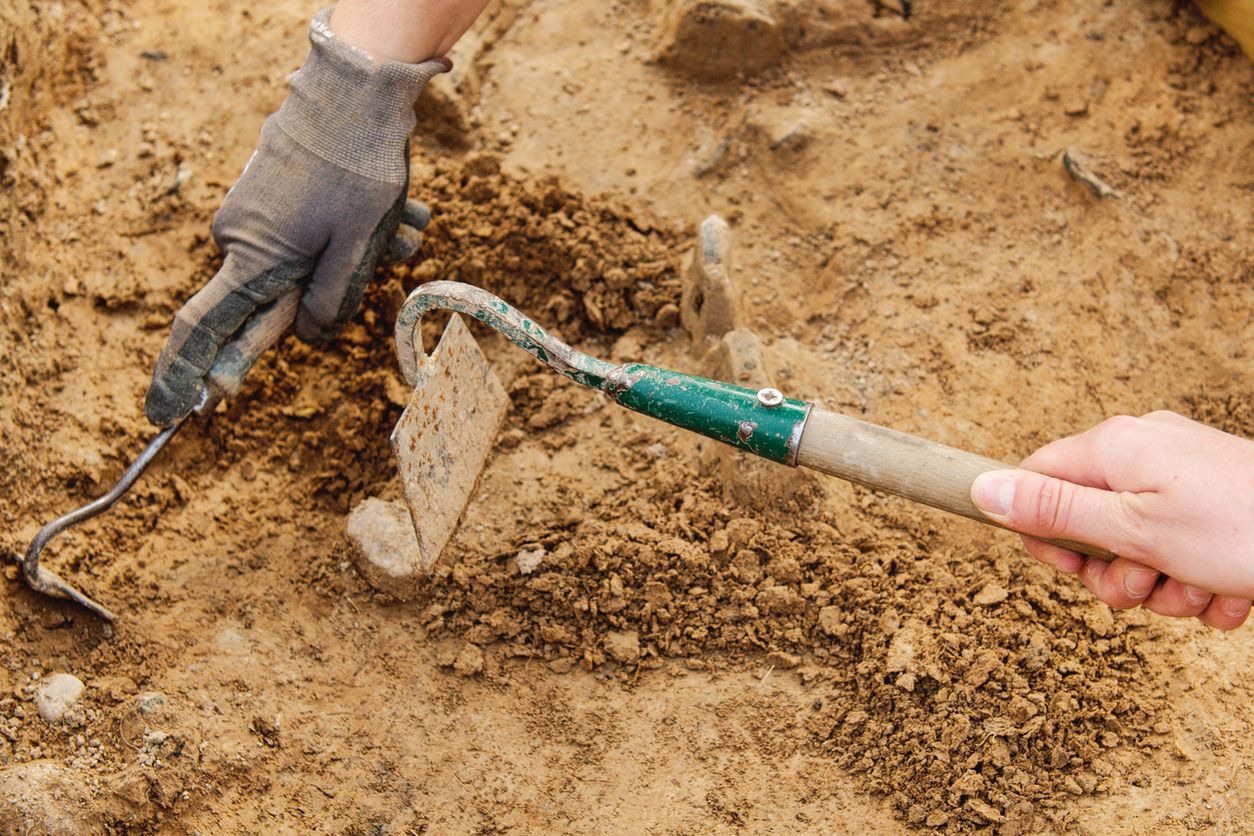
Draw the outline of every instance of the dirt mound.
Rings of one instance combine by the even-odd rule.
[[[360,313],[333,345],[315,349],[289,339],[260,363],[240,397],[178,436],[122,504],[55,542],[47,562],[122,615],[113,627],[29,592],[7,566],[0,603],[0,774],[43,774],[43,798],[70,789],[117,831],[542,832],[876,831],[908,827],[990,831],[1241,829],[1248,806],[1251,632],[1224,635],[1098,605],[1078,584],[1035,565],[1010,537],[826,479],[757,512],[729,501],[701,440],[622,409],[556,375],[482,328],[477,333],[512,402],[477,492],[425,596],[403,604],[373,591],[351,564],[344,515],[364,497],[399,495],[387,438],[408,395],[392,355],[390,325],[407,291],[431,278],[482,284],[592,354],[688,369],[700,363],[674,319],[681,255],[700,219],[715,211],[732,222],[742,306],[781,387],[870,420],[1009,459],[1115,413],[1171,407],[1248,436],[1251,252],[1235,230],[1249,229],[1250,62],[1190,5],[912,4],[764,3],[790,43],[747,81],[694,82],[669,52],[662,4],[506,3],[462,66],[475,85],[455,86],[460,159],[416,159],[413,196],[431,204],[435,218],[416,260],[382,269]],[[147,374],[177,306],[217,269],[208,224],[307,48],[304,6],[285,0],[265,12],[177,1],[1,3],[0,165],[7,229],[0,285],[0,551],[22,550],[41,522],[101,494],[153,433],[139,411]],[[47,725],[34,704],[40,684],[59,671],[83,681],[82,726]],[[1075,147],[1123,197],[1102,201],[1069,179],[1058,157]]]
[[[456,672],[507,678],[512,665],[540,659],[557,672],[617,664],[620,678],[679,659],[692,668],[764,659],[768,665],[809,665],[807,675],[829,680],[830,696],[809,720],[817,743],[893,801],[913,824],[978,826],[999,822],[1011,833],[1066,820],[1065,799],[1099,791],[1117,765],[1106,755],[1114,746],[1154,745],[1153,723],[1161,705],[1136,647],[1146,621],[1139,615],[1115,617],[1105,605],[1085,601],[1069,582],[1024,561],[947,555],[941,541],[919,528],[914,516],[885,520],[872,503],[863,515],[868,533],[842,533],[825,520],[798,515],[814,498],[801,496],[767,514],[728,506],[716,480],[699,471],[695,440],[653,422],[642,423],[609,407],[596,395],[526,361],[508,385],[512,406],[497,452],[509,474],[524,472],[532,456],[520,442],[536,438],[553,458],[581,461],[577,468],[558,467],[520,489],[489,480],[479,492],[486,507],[471,510],[429,592],[414,603],[429,633],[446,641],[445,660]],[[482,284],[559,325],[567,338],[604,351],[608,333],[645,326],[676,295],[674,234],[639,225],[621,206],[578,198],[554,182],[505,178],[490,156],[440,168],[426,191],[437,211],[421,261],[393,268],[362,319],[379,331],[391,316],[374,317],[378,304],[395,304],[396,285],[439,276]],[[318,449],[340,451],[317,468],[335,475],[317,491],[341,503],[365,490],[389,491],[391,463],[351,444],[366,425],[340,419]],[[369,381],[387,341],[381,330],[344,357],[351,367],[337,376]],[[378,391],[355,391],[351,403],[384,403]],[[496,529],[489,518],[504,508],[521,509]],[[515,349],[498,344],[493,359],[508,362]],[[608,435],[617,441],[611,449],[587,441]],[[640,351],[630,338],[612,351]]]
[[[488,481],[449,550],[451,558],[414,606],[429,634],[445,644],[444,660],[457,673],[507,679],[514,666],[538,659],[555,671],[602,670],[629,681],[636,671],[681,662],[698,671],[740,661],[802,670],[829,690],[807,721],[815,743],[885,794],[913,824],[979,826],[995,821],[1014,833],[1065,819],[1064,799],[1099,790],[1116,765],[1106,756],[1113,746],[1150,744],[1158,699],[1126,695],[1152,692],[1135,645],[1143,622],[1083,601],[1067,583],[1022,562],[953,556],[913,518],[891,519],[870,502],[857,533],[796,514],[815,500],[803,495],[767,514],[727,506],[716,479],[700,472],[695,439],[614,409],[598,396],[524,360],[507,386],[513,404],[495,456],[511,460],[504,473],[524,472],[532,461],[539,477],[520,486]],[[316,506],[342,513],[366,496],[395,490],[395,473],[385,440],[407,396],[391,357],[390,324],[407,290],[435,276],[481,284],[559,327],[565,337],[594,351],[637,352],[641,336],[657,341],[656,311],[678,298],[676,233],[648,224],[616,204],[573,195],[554,181],[506,177],[490,156],[437,166],[422,195],[436,208],[421,257],[383,269],[362,310],[335,345],[319,351],[289,339],[273,361],[265,361],[203,440],[177,450],[182,472],[213,474],[238,466],[290,474],[296,495],[314,496]],[[174,475],[158,476],[137,488],[135,503],[104,519],[99,537],[112,551],[134,551],[157,513],[179,505],[194,488]],[[306,578],[328,596],[366,592],[365,582],[326,571],[341,545],[303,569]],[[109,599],[140,607],[158,591],[128,570],[108,577]],[[508,370],[514,348],[489,341],[491,355]],[[558,463],[550,475],[534,457],[532,438]],[[90,572],[95,551],[80,549],[69,565]],[[587,442],[609,434],[613,447]]]

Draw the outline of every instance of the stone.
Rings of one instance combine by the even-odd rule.
[[[916,657],[924,645],[928,629],[924,623],[917,619],[908,619],[905,623],[893,636],[886,651],[885,662],[885,670],[889,673],[897,673],[913,669]]]
[[[99,814],[87,788],[76,773],[50,761],[42,760],[19,764],[0,769],[0,834],[47,834],[51,836],[71,836],[97,832],[100,825]]]
[[[137,702],[137,710],[139,714],[145,717],[151,717],[162,713],[167,703],[167,698],[163,693],[157,692],[145,692],[138,697]]]
[[[639,661],[641,654],[638,631],[609,631],[606,635],[604,641],[604,647],[607,654],[616,661],[625,664],[632,664]]]
[[[1207,41],[1211,35],[1211,30],[1205,26],[1195,26],[1189,28],[1186,32],[1185,39],[1188,44],[1195,46],[1199,45]]]
[[[778,62],[788,47],[788,37],[784,27],[773,11],[757,0],[682,0],[663,4],[667,12],[662,30],[664,34],[658,58],[661,63],[693,78],[704,81],[720,81],[757,74]]]
[[[1064,105],[1064,111],[1067,116],[1077,117],[1087,115],[1089,111],[1089,104],[1086,99],[1076,98],[1067,101]]]
[[[84,718],[80,703],[85,687],[81,680],[70,674],[57,672],[43,680],[36,691],[34,700],[38,713],[43,720],[51,724],[82,725]]]
[[[809,145],[813,139],[813,133],[805,121],[796,121],[772,132],[769,141],[770,150],[779,153],[793,153],[801,151]]]
[[[524,575],[532,574],[541,564],[546,553],[543,547],[532,550],[520,550],[515,557],[515,561],[519,572]]]
[[[718,339],[737,326],[740,316],[732,276],[732,241],[730,227],[724,219],[717,215],[711,215],[700,224],[696,245],[683,274],[680,304],[680,321],[692,337],[694,345],[702,345],[708,337]]]
[[[404,598],[410,597],[414,590],[414,577],[423,575],[417,540],[408,508],[404,502],[368,497],[356,506],[349,515],[346,526],[346,533],[351,543],[358,567],[369,583],[378,590]]]

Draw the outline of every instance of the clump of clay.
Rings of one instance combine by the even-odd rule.
[[[759,0],[683,0],[668,6],[660,57],[663,62],[697,79],[711,81],[733,78],[739,74],[752,75],[779,61],[787,46],[784,28],[773,11]]]

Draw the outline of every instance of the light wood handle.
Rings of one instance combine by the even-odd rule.
[[[209,394],[209,409],[219,401],[233,396],[239,391],[248,372],[262,354],[278,341],[295,320],[301,294],[299,287],[259,310],[244,324],[233,338],[219,351],[218,356],[206,377]]]
[[[982,473],[993,470],[1013,469],[1013,465],[903,433],[815,406],[811,412],[798,445],[797,464],[868,487],[887,492],[984,523],[1004,528],[981,513],[971,500],[970,491],[974,479]],[[1060,540],[1049,540],[1053,544],[1105,559],[1113,557],[1109,552],[1091,545]]]

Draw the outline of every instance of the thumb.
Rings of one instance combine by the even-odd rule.
[[[977,508],[990,519],[1017,532],[1040,538],[1070,540],[1110,549],[1113,544],[1127,542],[1131,518],[1125,494],[1084,486],[1031,471],[1006,469],[987,472],[979,475],[972,484],[971,497]]]

